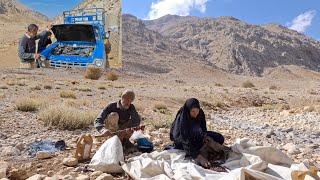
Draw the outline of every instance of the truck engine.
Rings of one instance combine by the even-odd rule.
[[[72,46],[60,45],[56,47],[55,47],[52,52],[53,55],[66,56],[74,56],[87,57],[92,56],[92,54],[94,51],[94,47],[90,46]]]

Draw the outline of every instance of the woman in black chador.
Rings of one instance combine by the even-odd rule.
[[[174,149],[180,149],[186,151],[186,155],[191,157],[200,161],[205,161],[204,157],[198,154],[200,149],[203,145],[203,140],[206,135],[212,138],[213,140],[222,145],[224,142],[224,137],[220,134],[216,132],[208,131],[206,125],[205,115],[203,111],[200,106],[200,104],[198,100],[194,98],[190,98],[185,102],[184,106],[180,108],[173,123],[171,127],[170,134],[170,138],[174,143]]]

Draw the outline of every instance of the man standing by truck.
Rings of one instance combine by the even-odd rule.
[[[34,24],[30,24],[28,27],[27,31],[21,39],[19,43],[18,51],[18,55],[20,58],[22,63],[28,63],[30,64],[30,68],[35,68],[36,66],[36,61],[40,59],[40,54],[36,52],[36,40],[41,38],[41,36],[43,36],[47,35],[52,25],[48,26],[48,30],[43,31],[42,33],[38,35],[38,26]]]

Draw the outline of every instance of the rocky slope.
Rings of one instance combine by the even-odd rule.
[[[14,0],[0,0],[0,15],[17,15],[21,18],[25,19],[30,18],[33,20],[38,21],[47,21],[50,19],[44,15],[40,13],[30,9],[26,7],[18,2]],[[12,20],[16,20],[19,18],[16,18]]]
[[[228,72],[239,74],[248,75],[261,76],[266,68],[272,68],[284,65],[293,65],[316,71],[320,71],[320,42],[307,37],[295,31],[290,30],[282,26],[273,24],[262,26],[248,24],[232,17],[208,18],[186,17],[168,15],[152,21],[143,21],[147,28],[158,32],[164,37],[173,41],[180,45],[182,49],[187,50],[201,57],[202,60]]]
[[[23,33],[25,32],[26,28],[30,23],[34,23],[40,25],[40,28],[45,27],[46,24],[49,20],[46,16],[42,14],[32,10],[26,7],[18,2],[14,0],[0,0],[0,48],[9,44],[13,44],[18,42],[18,40]]]

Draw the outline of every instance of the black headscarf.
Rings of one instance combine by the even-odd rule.
[[[197,155],[199,149],[201,148],[203,140],[203,135],[205,135],[200,133],[205,133],[207,130],[206,126],[205,115],[203,111],[200,107],[200,104],[198,100],[194,98],[189,98],[185,103],[183,107],[181,107],[177,114],[175,119],[171,127],[170,134],[170,139],[175,142],[174,143],[176,147],[177,144],[179,146],[186,151],[187,151],[187,155],[190,155],[194,157]],[[199,108],[199,113],[197,117],[193,119],[190,115],[190,111],[194,108]],[[198,129],[197,128],[197,126],[200,131],[199,133],[194,133],[194,128]]]

